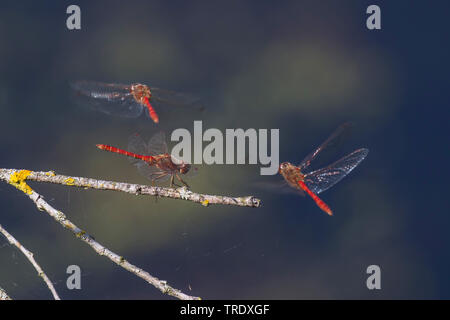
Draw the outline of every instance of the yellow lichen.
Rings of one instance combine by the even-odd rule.
[[[64,183],[67,185],[71,186],[75,184],[74,182],[76,181],[72,178],[66,178],[68,179],[64,180]]]
[[[47,176],[52,177],[56,175],[54,171],[49,171],[45,173]]]
[[[86,233],[85,231],[82,231],[78,232],[75,234],[77,238],[79,238],[83,237]]]
[[[25,181],[27,178],[31,173],[31,171],[27,170],[22,170],[18,172],[14,172],[10,177],[9,183],[14,186],[18,189],[27,194],[32,194],[33,190],[29,187]]]
[[[209,200],[205,199],[207,200],[202,201],[201,203],[202,205],[207,207],[209,204]]]

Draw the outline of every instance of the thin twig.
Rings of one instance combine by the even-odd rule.
[[[1,224],[0,225],[0,233],[2,233],[6,238],[9,242],[10,244],[16,246],[25,256],[30,262],[36,270],[38,274],[44,281],[51,292],[55,300],[60,300],[60,298],[57,293],[52,283],[40,266],[35,260],[33,256],[33,253],[28,250],[18,241],[6,230],[3,228]]]
[[[0,301],[3,300],[12,300],[6,292],[5,290],[0,287]]]
[[[185,187],[177,188],[177,189],[153,186],[126,183],[101,180],[91,178],[68,176],[56,174],[52,171],[46,172],[37,172],[25,170],[7,169],[0,169],[0,179],[8,181],[10,177],[21,172],[27,172],[25,180],[30,180],[86,188],[90,188],[100,190],[106,190],[119,191],[139,195],[147,195],[192,201],[206,206],[213,204],[231,205],[249,207],[259,207],[261,201],[253,196],[237,197],[220,196],[216,195],[210,195],[195,193]]]
[[[47,212],[52,217],[65,228],[73,232],[75,236],[79,238],[90,246],[95,251],[100,255],[106,257],[120,266],[146,281],[161,291],[161,292],[183,300],[199,300],[200,297],[190,296],[172,287],[165,281],[152,276],[144,270],[130,263],[122,257],[102,245],[95,240],[83,230],[79,228],[68,219],[63,212],[57,210],[51,206],[44,200],[42,196],[30,188],[25,181],[32,171],[23,170],[19,171],[13,170],[0,169],[0,180],[3,180],[14,186],[25,193],[35,204],[39,210]]]

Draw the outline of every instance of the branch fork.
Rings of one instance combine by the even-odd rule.
[[[10,184],[23,192],[32,200],[40,211],[44,211],[65,228],[70,230],[75,236],[83,241],[100,255],[106,257],[118,265],[146,281],[165,294],[184,300],[200,300],[200,298],[188,295],[168,285],[167,281],[158,279],[142,269],[130,263],[126,259],[110,250],[99,243],[92,237],[69,220],[64,213],[50,206],[39,193],[35,192],[25,181],[32,181],[45,182],[91,189],[119,191],[139,195],[149,195],[191,201],[206,206],[213,204],[232,205],[246,207],[260,207],[260,200],[252,196],[242,197],[233,197],[201,194],[195,193],[184,186],[176,189],[101,180],[89,178],[60,175],[56,174],[52,171],[44,172],[37,172],[28,170],[0,169],[0,179]],[[13,244],[21,250],[34,266],[49,288],[55,299],[60,299],[51,282],[33,258],[33,254],[25,248],[3,228],[0,225],[0,232]],[[5,291],[0,288],[0,300],[9,298]]]

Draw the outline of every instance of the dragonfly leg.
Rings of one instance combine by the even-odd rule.
[[[177,187],[181,187],[182,186],[178,184],[174,182],[173,181],[173,185]]]
[[[175,175],[173,174],[171,174],[170,185],[170,187],[176,186],[177,187],[182,187],[176,183],[175,182],[174,177],[175,179]]]
[[[186,187],[190,189],[190,186],[184,181],[183,180],[177,172],[176,175],[179,181],[183,183]]]
[[[164,172],[161,172],[163,173],[158,173],[160,174],[156,175],[152,178],[152,182],[154,182],[154,181],[162,178],[168,174]]]

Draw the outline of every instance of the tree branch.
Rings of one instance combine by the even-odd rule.
[[[2,233],[6,238],[9,242],[10,244],[16,246],[25,256],[30,262],[36,270],[37,271],[39,276],[43,279],[46,284],[51,292],[55,300],[60,300],[60,298],[57,293],[53,285],[53,284],[33,257],[33,253],[28,250],[10,234],[3,228],[1,224],[0,225],[0,233]]]
[[[0,301],[3,300],[12,300],[8,295],[5,290],[0,287]]]
[[[190,296],[168,285],[166,281],[154,277],[144,270],[130,263],[121,256],[118,255],[97,242],[96,240],[74,224],[66,217],[64,213],[52,207],[44,200],[42,196],[30,188],[25,181],[33,172],[25,170],[0,169],[0,179],[7,182],[25,193],[35,204],[39,210],[47,212],[48,214],[65,228],[73,232],[74,235],[86,243],[101,256],[105,256],[118,265],[146,281],[164,293],[183,300],[199,300],[200,297]],[[37,180],[42,175],[52,177],[52,173],[38,173],[33,180]],[[74,180],[68,180],[63,184],[70,185],[74,184],[75,178],[66,178]],[[87,179],[85,178],[76,178],[79,179]],[[53,172],[53,177],[56,177]]]
[[[186,200],[199,203],[205,206],[212,204],[233,205],[247,207],[259,207],[261,201],[253,196],[239,197],[233,197],[201,194],[195,193],[189,190],[185,187],[177,188],[178,189],[160,187],[119,182],[108,181],[89,178],[58,175],[51,171],[47,172],[37,172],[25,170],[7,169],[0,169],[0,178],[8,182],[20,174],[25,176],[24,180],[30,180],[34,181],[45,182],[84,188],[90,188],[100,190],[106,190],[119,191],[139,195],[146,195]]]

